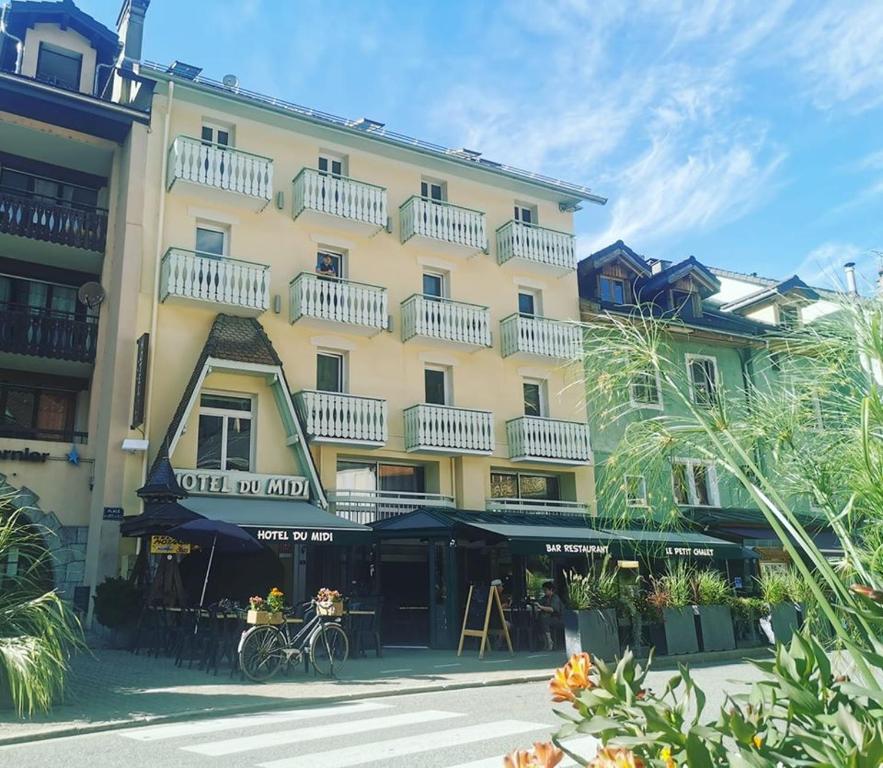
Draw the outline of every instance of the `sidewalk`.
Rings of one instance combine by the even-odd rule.
[[[339,701],[445,689],[468,688],[547,680],[554,668],[564,663],[563,652],[516,653],[492,652],[479,661],[475,649],[458,658],[455,651],[435,651],[419,649],[385,649],[384,658],[350,659],[338,680],[323,679],[294,668],[266,684],[252,684],[222,670],[216,677],[195,669],[176,668],[171,659],[146,657],[116,650],[96,650],[93,655],[82,654],[74,658],[64,703],[57,705],[50,714],[19,721],[12,712],[0,711],[0,745],[125,727],[134,725],[311,705],[320,702]],[[720,663],[768,654],[764,649],[745,649],[732,652],[694,655],[688,659],[691,666]],[[654,669],[674,668],[688,658],[660,658],[654,661]]]

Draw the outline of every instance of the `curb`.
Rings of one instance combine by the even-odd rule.
[[[234,705],[218,709],[203,709],[109,721],[82,724],[34,734],[0,738],[0,747],[160,724],[288,709],[347,702],[356,699],[360,700],[468,689],[506,686],[522,683],[547,681],[551,675],[549,669],[538,672],[524,672],[515,677],[476,681],[449,681],[405,689],[381,691],[370,693],[354,691],[333,696],[304,698],[288,701],[256,702],[252,704]],[[737,661],[764,658],[771,652],[766,648],[747,648],[728,651],[692,654],[681,657],[672,656],[654,658],[653,670],[677,669],[681,665],[688,662],[690,666],[703,666],[728,661]],[[646,656],[638,660],[646,663]]]

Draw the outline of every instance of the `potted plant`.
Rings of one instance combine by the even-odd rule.
[[[94,599],[94,614],[97,621],[109,630],[108,641],[111,647],[119,649],[130,648],[133,644],[139,616],[143,609],[141,592],[130,580],[120,577],[110,577],[96,587]]]
[[[709,568],[696,570],[693,576],[694,601],[698,612],[697,621],[701,650],[706,651],[733,650],[736,646],[730,605],[735,596],[729,583],[719,571]]]
[[[796,607],[791,599],[789,573],[785,570],[777,570],[765,569],[758,580],[761,596],[768,609],[773,633],[776,643],[789,644],[794,631],[798,628],[798,616]]]
[[[254,596],[249,598],[249,608],[246,619],[247,623],[258,625],[269,624],[278,625],[284,623],[283,608],[284,593],[274,586],[265,598]]]
[[[651,589],[646,601],[649,609],[651,643],[659,652],[669,655],[692,653],[698,652],[698,641],[693,608],[691,604],[691,569],[682,563],[670,568],[665,575],[650,578]]]
[[[336,590],[322,587],[318,592],[315,599],[317,615],[324,616],[333,616],[337,617],[343,615],[343,599],[340,593]]]
[[[619,600],[619,586],[617,573],[608,571],[606,560],[599,573],[583,575],[571,571],[566,577],[569,610],[564,610],[565,647],[568,655],[585,652],[610,662],[619,655],[619,634],[616,607]]]

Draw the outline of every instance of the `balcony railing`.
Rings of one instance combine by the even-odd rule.
[[[537,514],[558,515],[568,515],[587,516],[589,512],[588,506],[582,503],[569,501],[522,498],[492,498],[486,500],[486,507],[488,511],[497,512],[524,512]]]
[[[385,188],[346,177],[332,175],[308,168],[303,168],[293,181],[293,214],[296,219],[305,210],[327,214],[378,229],[386,228],[388,221],[388,211],[387,192]]]
[[[319,391],[305,390],[295,394],[295,402],[309,438],[319,442],[337,442],[377,446],[385,445],[388,435],[388,416],[387,401],[380,399],[360,397],[347,394]]]
[[[419,196],[412,196],[400,208],[401,239],[403,243],[415,236],[452,244],[473,253],[487,250],[488,245],[485,218],[485,213],[443,202],[430,200]]]
[[[493,414],[487,411],[459,408],[450,406],[430,404],[419,404],[404,410],[405,440],[405,448],[409,451],[422,451],[452,454],[492,454],[494,447]]]
[[[571,271],[577,268],[574,239],[573,235],[522,223],[510,221],[496,231],[498,264],[503,264],[512,259],[519,259],[560,270]]]
[[[185,299],[236,307],[259,313],[265,311],[269,306],[270,269],[265,265],[172,248],[163,256],[161,267],[161,300],[165,301],[169,296]]]
[[[105,248],[107,225],[107,210],[95,207],[75,206],[64,201],[10,190],[0,190],[0,232],[32,239],[60,244],[96,252],[103,252]]]
[[[402,340],[406,341],[414,337],[422,337],[469,347],[490,347],[492,343],[490,325],[490,313],[487,307],[465,303],[415,293],[401,304],[402,318]]]
[[[169,189],[178,180],[194,183],[221,190],[233,192],[266,202],[271,199],[273,192],[273,160],[226,146],[178,135],[174,140],[169,150],[168,173],[168,183]]]
[[[338,490],[328,496],[332,509],[338,516],[363,524],[368,524],[400,515],[422,507],[445,508],[454,508],[454,498],[437,494],[365,490]]]
[[[582,350],[581,343],[582,336],[580,328],[576,325],[542,317],[513,314],[501,320],[501,350],[503,358],[518,354],[567,360],[575,360],[579,358]]]
[[[591,457],[588,429],[585,424],[547,418],[527,416],[507,421],[507,437],[510,458],[514,461],[536,461],[550,463],[583,464],[589,462]]]
[[[11,304],[0,304],[0,351],[40,357],[90,363],[94,361],[98,334],[98,317],[79,317],[69,313]]]
[[[290,322],[294,323],[302,317],[360,327],[378,332],[389,327],[388,295],[385,288],[332,277],[319,276],[308,273],[302,273],[290,282]]]

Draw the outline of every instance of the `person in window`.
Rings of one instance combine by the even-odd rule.
[[[542,632],[546,650],[554,650],[554,645],[551,632],[553,628],[563,628],[563,605],[561,598],[557,595],[555,586],[552,581],[545,581],[542,586],[544,596],[534,603],[534,607],[537,612],[537,616]]]
[[[331,255],[326,253],[322,255],[316,268],[317,273],[322,276],[335,277],[339,277],[337,269],[337,265]]]

